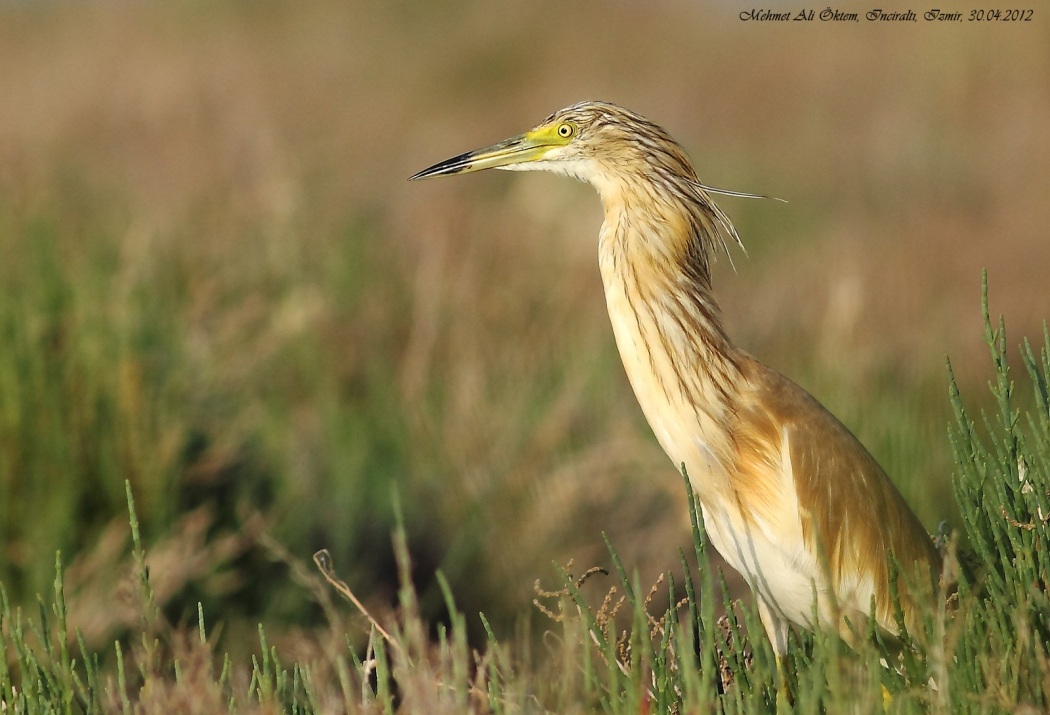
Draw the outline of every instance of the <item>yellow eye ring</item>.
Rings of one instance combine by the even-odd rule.
[[[557,133],[560,138],[567,139],[571,138],[576,133],[576,129],[575,125],[568,123],[562,123],[557,129]]]

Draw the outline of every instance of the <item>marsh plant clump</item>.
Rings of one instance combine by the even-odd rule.
[[[132,542],[123,607],[134,613],[134,629],[105,649],[88,646],[81,630],[69,626],[62,556],[56,558],[53,588],[32,613],[13,606],[5,590],[0,589],[0,698],[4,713],[53,712],[221,712],[361,713],[686,712],[760,713],[777,711],[777,667],[752,605],[731,599],[724,577],[711,564],[702,523],[690,499],[693,551],[679,554],[680,567],[646,588],[626,571],[613,544],[607,542],[609,567],[592,567],[575,576],[571,564],[555,571],[553,588],[536,583],[533,617],[542,636],[499,637],[483,614],[463,614],[446,579],[437,574],[448,617],[436,625],[425,620],[412,578],[411,555],[404,527],[392,534],[401,585],[394,607],[371,613],[341,578],[329,552],[317,552],[315,570],[294,563],[295,579],[322,604],[328,624],[303,632],[288,656],[268,641],[265,624],[260,624],[247,662],[224,652],[199,606],[196,624],[171,624],[158,607],[153,584],[158,575],[140,535],[131,484],[126,485]],[[1020,352],[1032,398],[1023,405],[1008,362],[1005,326],[989,318],[985,299],[986,341],[992,354],[994,408],[974,419],[950,373],[949,392],[956,416],[949,432],[957,464],[953,481],[963,532],[941,540],[952,586],[941,594],[941,606],[926,615],[923,630],[888,644],[872,625],[869,639],[848,648],[835,635],[797,633],[787,668],[793,706],[798,712],[1037,713],[1050,707],[1050,422],[1050,331],[1037,351],[1026,340]],[[477,617],[485,636],[479,645],[468,641],[468,619]]]

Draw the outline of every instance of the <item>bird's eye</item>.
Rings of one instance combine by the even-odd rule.
[[[575,134],[576,129],[574,125],[567,123],[563,123],[558,127],[557,132],[559,136],[564,139],[567,139],[571,137]]]

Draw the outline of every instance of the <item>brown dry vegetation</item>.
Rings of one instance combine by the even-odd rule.
[[[783,197],[789,204],[723,200],[750,252],[719,264],[717,283],[730,333],[754,354],[798,379],[837,412],[885,462],[930,528],[950,514],[944,355],[950,355],[963,385],[980,386],[986,373],[978,302],[981,268],[989,269],[993,312],[1007,314],[1013,337],[1037,336],[1050,310],[1050,131],[1050,26],[1041,15],[1029,25],[894,26],[741,23],[724,3],[404,3],[31,3],[0,6],[0,248],[4,301],[29,293],[42,268],[69,278],[81,349],[114,371],[101,383],[115,393],[120,433],[106,495],[75,510],[84,525],[52,524],[34,511],[49,475],[0,462],[5,510],[55,537],[7,526],[0,563],[26,581],[24,597],[48,582],[54,547],[61,546],[90,607],[108,607],[92,576],[112,572],[91,558],[119,560],[102,525],[121,522],[122,479],[131,479],[158,544],[173,534],[208,551],[210,563],[172,559],[172,595],[194,582],[193,597],[220,603],[221,618],[236,619],[245,590],[288,573],[232,563],[253,549],[222,529],[181,518],[173,493],[267,475],[264,522],[300,558],[325,545],[351,557],[388,549],[390,487],[396,482],[422,568],[445,568],[466,611],[497,611],[506,625],[521,615],[551,561],[600,562],[604,529],[645,583],[678,564],[677,548],[690,542],[680,480],[650,436],[621,373],[605,315],[594,254],[601,209],[589,189],[549,176],[486,175],[409,185],[404,177],[437,160],[521,131],[561,106],[590,97],[621,103],[665,125],[691,152],[703,180],[715,185]],[[138,325],[141,307],[154,299],[169,307],[176,367],[160,393],[143,388],[151,366],[108,355],[107,326]],[[384,603],[378,556],[346,570]],[[267,614],[297,613],[294,591]],[[78,423],[95,419],[87,402],[69,407]],[[50,242],[43,259],[33,246],[42,224]],[[163,406],[145,427],[134,418],[158,401]],[[199,432],[206,436],[188,467],[183,456]],[[16,454],[17,432],[8,421],[6,454]]]

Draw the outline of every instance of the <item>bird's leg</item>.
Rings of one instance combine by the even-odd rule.
[[[774,651],[777,673],[776,696],[776,709],[778,713],[788,713],[793,711],[794,695],[791,688],[785,661],[787,655],[788,635],[788,624],[771,609],[764,599],[758,597],[757,602],[760,618]]]
[[[882,707],[884,712],[889,712],[891,706],[893,701],[893,697],[885,684],[881,684],[882,700]]]
[[[793,707],[795,699],[790,684],[784,659],[778,653],[775,657],[776,661],[777,675],[776,708],[777,714],[793,712]]]

